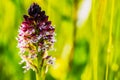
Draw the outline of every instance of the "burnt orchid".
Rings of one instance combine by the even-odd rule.
[[[45,15],[45,11],[42,11],[38,4],[34,3],[33,3],[28,10],[28,15],[24,15],[24,20],[21,24],[20,28],[19,29],[19,33],[17,38],[18,42],[18,48],[20,49],[20,53],[19,53],[22,60],[20,63],[20,64],[25,63],[26,65],[22,67],[25,68],[25,72],[29,70],[30,69],[34,70],[36,73],[36,79],[39,80],[44,80],[45,76],[45,74],[47,71],[47,69],[49,65],[53,65],[55,60],[55,58],[52,58],[54,57],[48,55],[47,51],[51,49],[53,49],[53,47],[55,40],[55,28],[51,25],[51,21],[48,21],[48,16]]]

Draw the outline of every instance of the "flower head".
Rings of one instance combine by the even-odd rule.
[[[38,4],[34,3],[33,3],[28,10],[28,14],[30,15],[24,15],[23,18],[24,16],[24,21],[22,22],[20,27],[19,30],[18,39],[17,37],[18,43],[18,48],[20,48],[20,55],[23,60],[23,62],[26,62],[27,66],[27,68],[30,68],[29,64],[30,66],[29,62],[33,62],[31,61],[35,59],[33,58],[36,58],[39,52],[40,53],[41,51],[41,54],[50,49],[51,49],[54,44],[55,40],[54,36],[55,34],[55,28],[51,25],[51,21],[48,21],[48,16],[45,15],[45,11],[42,11]],[[24,58],[26,59],[23,59]]]

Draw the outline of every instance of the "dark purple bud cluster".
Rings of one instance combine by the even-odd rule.
[[[41,8],[38,6],[40,5],[38,5],[34,3],[33,3],[28,10],[28,14],[33,17],[38,16],[41,12]]]

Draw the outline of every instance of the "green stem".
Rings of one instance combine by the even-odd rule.
[[[112,46],[112,30],[113,24],[113,20],[114,16],[113,18],[114,12],[114,2],[116,1],[112,0],[111,4],[112,2],[111,9],[111,14],[110,23],[109,36],[108,48],[107,57],[106,69],[106,73],[105,80],[108,80],[108,76],[109,70],[108,72],[109,69],[110,57],[112,54],[111,50]]]
[[[40,71],[39,69],[37,73],[36,71],[36,80],[45,80],[45,76],[44,71],[42,68]]]
[[[37,73],[36,71],[36,80],[42,80],[42,76],[39,70]]]
[[[38,53],[37,62],[37,67],[38,69],[36,73],[36,80],[45,80],[45,72],[44,59],[41,57],[44,55],[40,55],[43,53]]]
[[[77,26],[76,25],[77,21],[77,17],[78,5],[79,0],[74,0],[73,11],[74,16],[73,17],[73,34],[72,39],[73,37],[72,46],[72,47],[69,59],[69,64],[70,64],[69,66],[71,69],[71,65],[73,64],[71,64],[73,60],[74,53],[75,49],[76,37]]]

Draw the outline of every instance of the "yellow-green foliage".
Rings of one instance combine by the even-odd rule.
[[[42,8],[42,10],[45,10],[47,15],[49,15],[49,19],[55,27],[56,29],[56,37],[57,43],[56,41],[54,48],[57,50],[53,51],[50,51],[49,54],[54,55],[56,58],[56,64],[52,67],[50,67],[48,72],[46,76],[46,80],[120,80],[120,25],[120,0],[0,0],[0,80],[35,80],[35,73],[31,70],[24,74],[21,65],[17,64],[20,62],[20,58],[18,54],[18,49],[16,48],[17,44],[16,38],[18,33],[18,29],[23,19],[23,14],[27,14],[27,10],[32,3],[35,2],[39,4]]]

